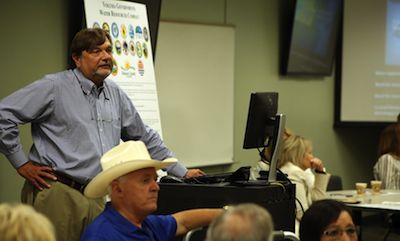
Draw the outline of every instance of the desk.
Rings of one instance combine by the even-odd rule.
[[[212,208],[248,202],[256,203],[264,207],[271,213],[275,225],[275,229],[294,232],[295,222],[295,185],[289,182],[282,182],[282,185],[265,185],[243,186],[208,184],[164,183],[160,183],[157,214],[171,214],[182,210],[194,208]]]
[[[400,190],[383,190],[378,194],[372,194],[371,189],[367,189],[365,195],[357,195],[355,190],[347,190],[333,191],[327,192],[330,198],[345,202],[347,206],[353,210],[354,221],[356,225],[360,226],[360,232],[359,241],[363,240],[362,239],[362,212],[368,212],[395,213],[400,213]]]

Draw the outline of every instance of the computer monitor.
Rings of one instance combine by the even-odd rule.
[[[335,60],[342,10],[342,0],[315,0],[311,1],[307,0],[282,0],[281,17],[281,73],[285,75],[298,76],[330,76],[332,72],[333,64]]]
[[[270,166],[268,177],[268,181],[276,181],[276,167],[278,158],[280,154],[282,140],[285,124],[285,115],[277,113],[278,101],[278,93],[274,92],[255,92],[251,93],[244,141],[243,148],[248,149],[255,148],[259,149],[260,156],[265,159],[264,152],[265,148],[269,147],[271,151]]]
[[[243,147],[245,149],[266,147],[270,145],[269,144],[270,137],[272,137],[274,133],[274,129],[275,117],[277,113],[278,103],[278,93],[274,92],[251,92],[247,121],[245,136]]]

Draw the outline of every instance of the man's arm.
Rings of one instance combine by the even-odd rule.
[[[52,113],[53,85],[51,81],[47,79],[43,79],[39,81],[36,81],[4,98],[0,103],[0,151],[4,154],[20,175],[37,187],[39,189],[43,189],[43,187],[50,187],[43,178],[56,179],[51,173],[52,169],[48,167],[38,166],[34,166],[32,162],[28,160],[24,153],[20,139],[18,125],[43,119]]]
[[[172,215],[176,220],[177,224],[177,228],[176,235],[180,235],[184,234],[193,229],[201,227],[208,226],[212,220],[223,212],[223,208],[216,208],[214,209],[196,209],[188,210],[176,213]]]
[[[207,174],[200,169],[188,169],[188,171],[186,173],[184,177],[187,178],[196,177],[205,175]]]

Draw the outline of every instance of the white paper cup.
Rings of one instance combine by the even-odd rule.
[[[361,195],[365,194],[366,189],[367,187],[367,183],[359,182],[358,182],[355,184],[356,188],[357,195]]]
[[[372,180],[371,183],[371,189],[373,194],[377,194],[380,193],[382,184],[382,182],[377,180]]]

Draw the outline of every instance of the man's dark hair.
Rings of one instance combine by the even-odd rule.
[[[91,50],[102,44],[108,39],[112,45],[112,41],[111,37],[108,32],[104,31],[103,29],[97,28],[88,28],[80,31],[76,34],[71,43],[70,52],[71,52],[71,56],[81,56],[82,52]]]

